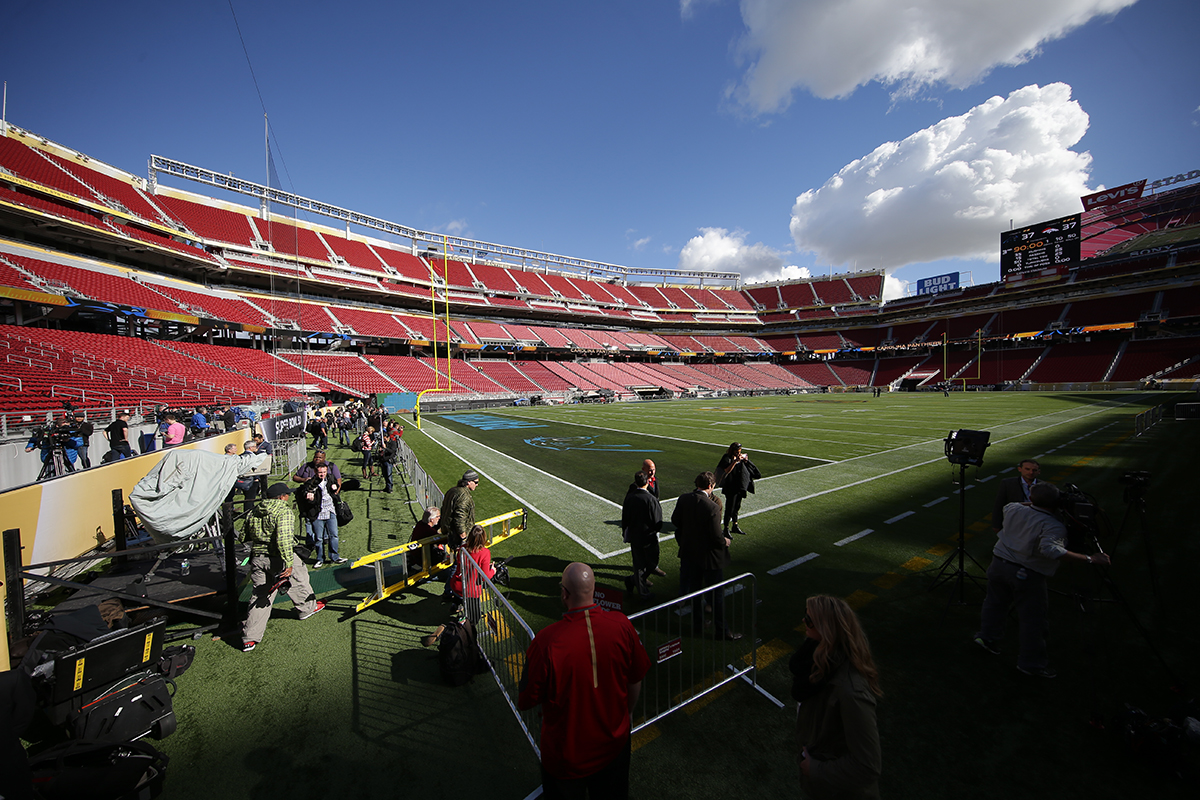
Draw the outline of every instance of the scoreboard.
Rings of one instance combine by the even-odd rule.
[[[1080,261],[1080,213],[1012,230],[1002,232],[1000,236],[1000,264],[1003,279],[1008,280],[1050,269],[1064,271]]]

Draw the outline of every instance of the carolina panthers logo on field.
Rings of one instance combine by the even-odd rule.
[[[523,440],[528,444],[535,447],[560,451],[571,450],[605,451],[614,452],[662,452],[658,450],[637,448],[630,444],[609,444],[597,442],[597,436],[557,437],[544,436]]]

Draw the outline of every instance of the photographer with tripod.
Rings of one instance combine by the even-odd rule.
[[[1111,564],[1109,556],[1103,553],[1088,555],[1067,550],[1067,527],[1055,510],[1059,500],[1059,490],[1051,483],[1037,483],[1030,490],[1030,503],[1010,503],[1004,507],[1004,526],[999,532],[993,560],[987,571],[987,594],[983,605],[980,631],[974,638],[975,643],[989,652],[998,655],[1009,607],[1015,607],[1018,616],[1020,646],[1017,667],[1023,674],[1052,679],[1056,674],[1048,665],[1046,639],[1048,631],[1048,597],[1047,580],[1055,574],[1061,560],[1067,560],[1107,566]]]
[[[72,416],[65,416],[51,427],[45,426],[35,428],[25,448],[25,452],[29,453],[36,448],[40,449],[43,466],[36,480],[41,481],[76,471],[75,464],[79,457],[79,449],[83,443],[77,428],[72,424],[73,420]]]

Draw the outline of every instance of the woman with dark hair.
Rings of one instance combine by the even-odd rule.
[[[723,521],[724,533],[728,536],[732,525],[733,533],[745,535],[738,525],[738,517],[742,501],[749,493],[754,493],[754,480],[761,477],[760,471],[749,459],[738,442],[733,442],[722,457],[715,471],[717,483],[725,497]]]
[[[494,577],[496,571],[491,566],[491,552],[486,546],[486,535],[482,526],[474,525],[466,535],[465,541],[458,554],[459,566],[450,582],[450,591],[463,599],[467,618],[475,625],[481,616],[480,601],[482,590],[482,582],[478,578],[474,569],[468,573],[465,564],[466,558],[471,558],[478,566],[478,571],[490,579]],[[465,591],[464,590],[464,574],[467,574]]]
[[[798,701],[797,728],[801,788],[814,800],[853,798],[879,798],[880,748],[875,711],[877,698],[882,696],[877,668],[873,660],[867,638],[854,612],[844,600],[819,594],[807,600],[804,621],[807,627],[805,642],[792,657],[789,666],[793,676],[793,697]]]
[[[374,450],[376,445],[375,428],[369,425],[361,436],[361,450],[363,459],[362,474],[362,478],[371,478],[375,477],[374,466]]]

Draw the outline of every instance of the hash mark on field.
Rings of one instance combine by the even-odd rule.
[[[1002,470],[1001,470],[1000,474],[1003,474],[1014,471],[1015,467],[1010,466]]]
[[[661,735],[661,731],[657,726],[652,724],[639,730],[632,735],[631,749],[636,750],[657,738]]]
[[[858,609],[878,596],[861,590],[857,590],[849,595],[845,599],[846,603],[853,609]]]
[[[983,478],[978,481],[980,483],[984,483],[989,481],[997,477],[994,473]]]
[[[772,569],[768,570],[768,574],[772,575],[776,575],[801,564],[816,558],[820,555],[814,552]]]
[[[936,556],[941,556],[946,554],[955,549],[951,544],[940,544],[930,548],[926,552],[929,554]]]
[[[968,530],[979,531],[987,530],[990,526],[987,522],[981,521],[977,521],[967,526]]]
[[[915,514],[915,512],[910,510],[897,515],[887,520],[885,520],[885,524],[892,524]]]
[[[914,557],[899,566],[913,572],[919,571],[930,565],[933,561],[920,557]]]
[[[949,499],[949,496],[943,496],[923,505],[924,508],[929,508],[940,503]]]
[[[834,543],[834,545],[840,547],[862,538],[873,532],[873,529],[866,529]]]
[[[888,571],[871,582],[877,587],[885,590],[893,588],[907,577],[899,573]]]
[[[781,639],[777,638],[758,646],[757,651],[757,669],[762,669],[782,657],[789,654],[795,649]],[[741,657],[745,664],[750,665],[752,653],[747,653]]]

